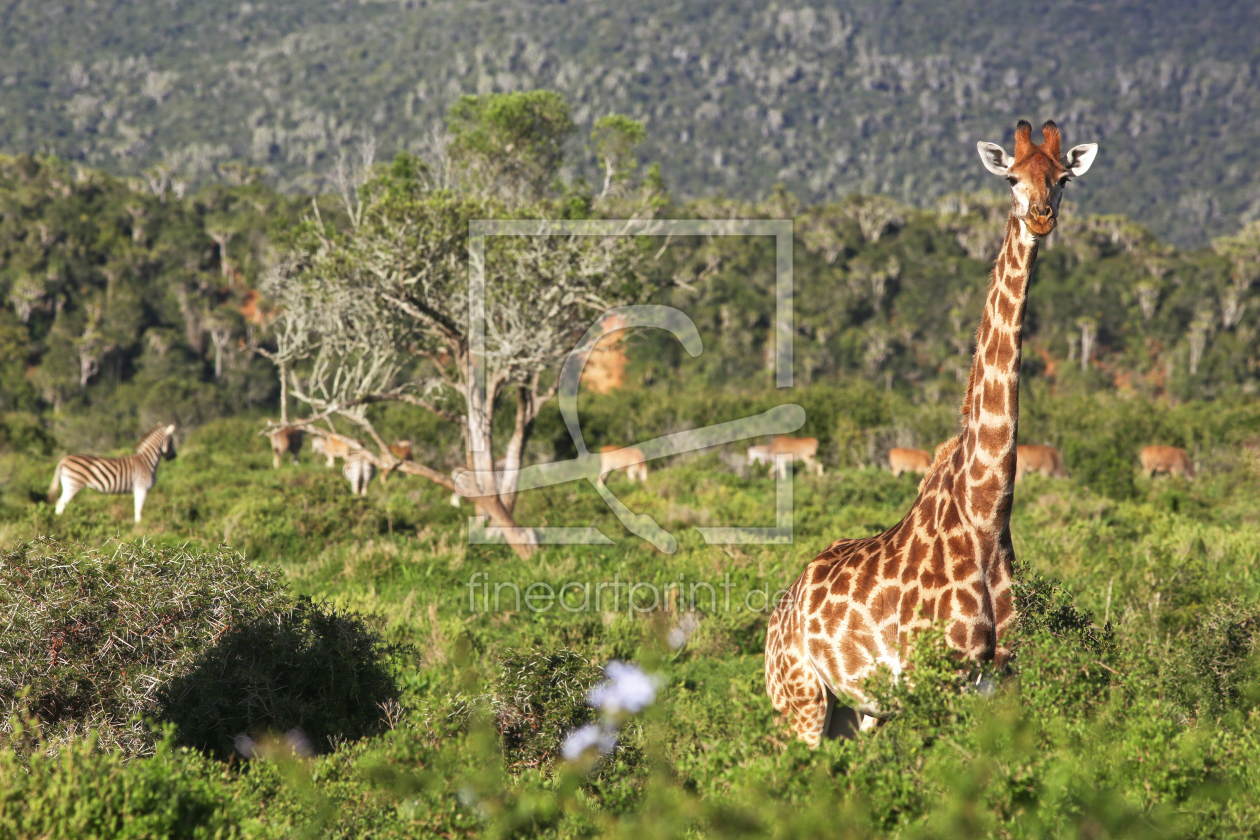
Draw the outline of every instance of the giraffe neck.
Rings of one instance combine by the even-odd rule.
[[[958,478],[965,489],[963,506],[974,525],[1000,531],[1007,528],[1014,488],[1022,332],[1030,274],[1037,255],[1037,240],[1012,213],[1007,222],[1004,241],[996,260],[979,331],[968,391],[962,410],[964,427],[960,445],[964,453],[964,468]]]

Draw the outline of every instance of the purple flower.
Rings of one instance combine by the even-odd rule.
[[[617,716],[623,713],[638,713],[654,702],[659,682],[659,678],[647,674],[640,668],[632,664],[612,660],[604,669],[608,680],[592,689],[588,695],[588,704],[599,709],[609,716]]]
[[[598,724],[587,724],[569,733],[560,749],[565,761],[576,762],[593,749],[604,755],[611,753],[616,745],[616,737],[615,733]]]

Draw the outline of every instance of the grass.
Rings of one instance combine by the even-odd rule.
[[[42,758],[34,728],[17,726],[33,757],[0,765],[0,837],[66,834],[56,797],[77,796],[99,812],[97,836],[127,836],[119,826],[148,814],[173,837],[177,824],[227,836],[799,836],[819,831],[856,836],[1250,836],[1260,819],[1260,707],[1253,638],[1260,621],[1260,469],[1232,445],[1255,434],[1253,411],[1197,440],[1204,472],[1196,482],[1127,474],[1110,496],[1090,487],[1099,470],[1067,479],[1030,478],[1018,488],[1011,532],[1029,586],[1042,578],[1042,619],[1057,608],[1092,617],[1092,639],[1115,627],[1105,644],[1087,644],[1049,619],[1030,622],[1019,642],[1018,671],[991,698],[959,691],[955,671],[926,640],[914,695],[897,699],[903,715],[867,737],[810,750],[790,740],[772,712],[762,681],[766,604],[820,548],[836,538],[874,534],[898,521],[916,494],[917,478],[869,468],[795,476],[795,539],[789,546],[707,546],[691,525],[772,525],[774,484],[768,476],[739,477],[717,453],[703,453],[654,469],[646,489],[614,476],[609,485],[632,510],[650,514],[678,538],[678,552],[665,556],[627,534],[587,484],[559,485],[522,496],[519,520],[532,525],[596,525],[617,542],[611,546],[550,546],[523,562],[504,547],[467,545],[468,506],[456,512],[440,488],[399,476],[354,499],[339,474],[304,453],[302,465],[273,471],[265,442],[249,419],[222,420],[194,432],[160,473],[139,528],[130,523],[130,499],[82,492],[59,519],[42,500],[55,457],[29,451],[0,456],[4,484],[0,542],[6,548],[41,535],[91,547],[143,537],[158,550],[214,553],[224,543],[258,568],[279,572],[289,591],[356,614],[387,643],[411,646],[394,671],[398,705],[383,734],[337,740],[329,753],[309,759],[277,745],[254,760],[214,760],[178,747],[177,731],[142,758],[86,746]],[[583,701],[599,664],[630,659],[666,678],[657,703],[621,731],[621,747],[590,777],[554,759],[562,732],[590,718]],[[694,612],[652,609],[650,589],[608,588],[617,581],[698,589]],[[515,593],[542,583],[561,596],[544,612],[516,609]],[[112,792],[130,786],[170,805],[166,812]],[[670,646],[668,632],[685,628],[685,645]],[[17,823],[12,802],[31,803]],[[483,608],[497,590],[501,610]]]

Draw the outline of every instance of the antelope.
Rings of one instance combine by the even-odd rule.
[[[905,472],[924,474],[932,467],[933,460],[926,450],[895,447],[889,450],[889,464],[894,476],[899,476]],[[942,447],[937,447],[938,454]]]
[[[1194,479],[1196,472],[1189,456],[1185,449],[1177,447],[1165,446],[1147,446],[1141,450],[1140,457],[1142,469],[1148,478],[1153,478],[1156,473],[1178,474],[1188,479]]]
[[[273,468],[279,470],[282,456],[288,452],[294,465],[298,465],[298,454],[301,448],[304,434],[302,430],[291,426],[286,426],[267,432],[273,455]]]
[[[600,471],[599,480],[603,483],[605,475],[616,470],[624,470],[631,481],[647,482],[647,469],[643,452],[635,447],[627,447],[605,446],[600,449]]]
[[[1067,474],[1061,453],[1053,447],[1044,445],[1018,445],[1016,449],[1017,463],[1015,480],[1018,484],[1026,473],[1039,473],[1048,477],[1066,478]]]
[[[381,471],[380,479],[382,484],[387,483],[387,477],[392,472],[403,462],[408,462],[413,460],[413,452],[411,440],[398,440],[388,446],[388,451],[397,460],[387,468]]]
[[[326,467],[332,468],[337,458],[347,458],[352,450],[349,439],[337,434],[331,434],[325,437],[316,436],[312,443],[312,451],[325,456],[326,460]]]
[[[818,440],[812,437],[806,438],[796,438],[785,436],[774,436],[769,444],[751,446],[748,450],[749,465],[759,462],[777,465],[776,455],[789,455],[792,462],[801,461],[805,463],[807,468],[813,470],[819,475],[823,475],[823,467],[817,460]],[[779,471],[780,477],[786,477],[786,466]]]

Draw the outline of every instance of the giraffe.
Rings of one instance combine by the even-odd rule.
[[[1060,132],[1052,120],[1043,124],[1043,143],[1033,144],[1030,123],[1021,119],[1016,128],[1014,158],[995,143],[977,144],[984,167],[1012,184],[1012,207],[991,278],[966,395],[961,406],[961,432],[943,447],[921,483],[918,497],[902,521],[880,536],[835,541],[808,564],[777,605],[769,620],[765,661],[767,690],[777,711],[786,716],[797,737],[815,747],[824,736],[850,736],[884,716],[863,693],[863,682],[883,665],[899,676],[909,635],[936,622],[943,623],[948,644],[967,658],[990,660],[1000,669],[1010,656],[1001,639],[1015,617],[1010,590],[1013,554],[1009,523],[1016,469],[1017,407],[1023,321],[1029,280],[1039,241],[1054,230],[1064,183],[1088,170],[1097,152],[1096,143],[1076,146],[1060,159]],[[854,702],[852,710],[838,697]]]

